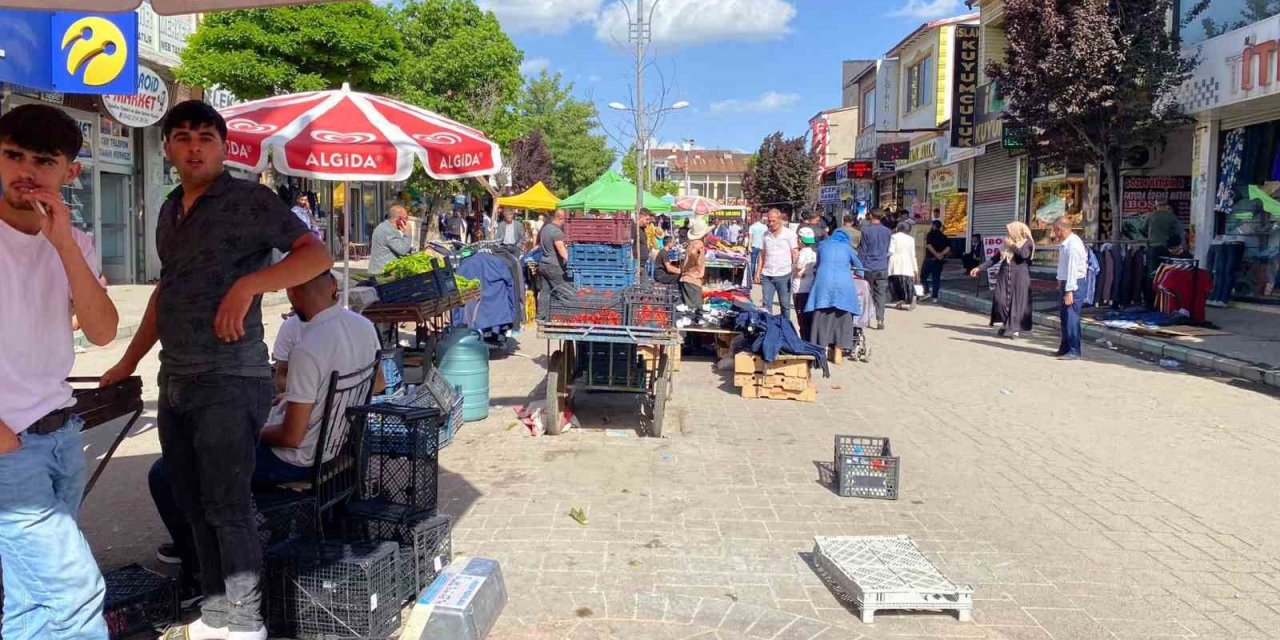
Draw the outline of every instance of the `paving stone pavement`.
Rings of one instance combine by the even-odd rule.
[[[456,517],[455,550],[502,560],[511,600],[492,637],[498,640],[569,638],[701,639],[970,638],[1280,638],[1280,555],[1270,534],[1280,523],[1275,508],[1277,399],[1252,389],[1159,368],[1114,351],[1089,349],[1084,362],[1060,362],[1048,357],[1056,339],[1046,333],[1018,343],[994,338],[979,317],[949,308],[925,307],[889,315],[889,330],[872,333],[874,361],[841,366],[820,382],[817,403],[742,399],[709,360],[685,362],[667,416],[668,439],[638,438],[637,404],[632,396],[592,394],[577,401],[584,427],[559,437],[531,438],[505,408],[539,396],[545,343],[528,338],[521,353],[493,363],[494,408],[488,420],[467,425],[442,457],[442,508]],[[976,589],[973,623],[934,613],[877,613],[875,624],[863,625],[814,574],[808,559],[815,535],[909,534],[947,575]],[[836,433],[890,436],[903,465],[902,495],[893,502],[839,498],[819,480]],[[585,509],[590,522],[582,527],[566,514],[574,507]]]

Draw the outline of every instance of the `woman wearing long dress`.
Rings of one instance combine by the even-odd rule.
[[[858,296],[851,269],[862,269],[863,265],[844,230],[838,229],[818,245],[814,280],[803,311],[812,313],[810,333],[804,337],[810,342],[825,348],[833,346],[843,351],[854,348],[857,334],[856,316],[862,313],[861,301]]]
[[[990,321],[991,326],[1001,324],[997,335],[1019,338],[1022,332],[1029,332],[1032,328],[1031,284],[1030,269],[1035,247],[1030,228],[1022,222],[1012,222],[1006,225],[1006,237],[1000,252],[969,272],[971,277],[977,277],[980,272],[998,264],[999,268],[994,280],[993,300]]]
[[[891,236],[889,250],[889,286],[891,299],[901,311],[905,302],[914,308],[914,285],[918,278],[918,264],[916,260],[916,241],[911,235],[911,222],[903,221],[897,225],[895,233]]]

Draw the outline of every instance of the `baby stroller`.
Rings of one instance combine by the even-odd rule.
[[[860,362],[869,362],[871,355],[871,349],[869,345],[867,330],[874,315],[874,303],[869,282],[863,276],[863,271],[855,269],[854,283],[860,303],[862,313],[856,316],[854,320],[856,329],[854,346],[851,352],[851,357]]]

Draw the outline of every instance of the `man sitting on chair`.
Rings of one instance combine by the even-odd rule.
[[[287,290],[289,299],[303,326],[301,337],[289,352],[285,392],[277,398],[260,434],[252,483],[255,489],[270,489],[285,483],[310,480],[332,374],[345,375],[366,369],[376,360],[379,347],[375,326],[367,319],[338,304],[338,276],[327,271],[309,281]],[[196,564],[191,529],[175,501],[167,478],[163,459],[158,459],[148,475],[152,498],[173,542],[160,545],[156,557],[165,564],[180,564],[194,571]],[[380,393],[384,384],[380,369],[374,379],[374,393]]]

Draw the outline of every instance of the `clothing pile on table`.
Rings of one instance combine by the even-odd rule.
[[[822,368],[824,377],[831,377],[824,348],[801,339],[795,327],[790,320],[780,315],[771,315],[765,311],[757,308],[738,305],[735,320],[735,328],[742,332],[747,341],[748,350],[759,355],[767,362],[774,362],[780,353],[811,357],[814,362],[813,366]]]

